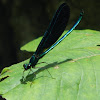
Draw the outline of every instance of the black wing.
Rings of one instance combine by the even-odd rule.
[[[65,3],[63,3],[58,9],[53,17],[52,21],[51,21],[49,26],[44,35],[39,45],[38,46],[37,50],[36,50],[35,54],[38,55],[42,53],[55,43],[62,34],[65,29],[69,19],[70,14],[70,10],[69,6]]]

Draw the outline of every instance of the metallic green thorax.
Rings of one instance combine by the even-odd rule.
[[[66,26],[69,18],[70,10],[68,6],[64,3],[64,4],[61,5],[56,12],[55,16],[54,16],[52,21],[51,22],[49,27],[45,33],[36,51],[31,58],[29,62],[29,64],[24,64],[23,66],[25,70],[27,70],[31,68],[31,67],[34,68],[40,58],[41,58],[55,47],[64,39],[72,32],[79,23],[81,20],[83,16],[84,12],[82,11],[80,14],[79,18],[72,28],[62,37],[58,40],[58,39],[61,35],[65,29]]]
[[[33,55],[30,60],[29,64],[25,64],[23,65],[25,70],[27,70],[31,68],[31,67],[34,68],[37,63],[39,59],[39,57],[34,54]]]

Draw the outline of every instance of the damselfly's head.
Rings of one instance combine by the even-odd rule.
[[[31,68],[31,64],[24,64],[23,66],[25,70],[27,70]]]

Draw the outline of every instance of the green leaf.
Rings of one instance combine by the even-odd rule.
[[[49,64],[42,63],[36,65],[37,69],[33,69],[32,68],[33,72],[29,70],[24,72],[24,76],[23,74],[24,68],[23,69],[23,64],[28,63],[29,59],[27,60],[14,65],[10,66],[8,70],[4,69],[0,77],[1,82],[0,83],[0,94],[5,98],[8,100],[59,100],[99,100],[100,98],[100,77],[99,79],[100,73],[100,33],[99,31],[89,30],[75,30],[65,39],[56,47],[41,59],[40,58],[39,62],[45,62]],[[40,38],[33,41],[27,44],[20,49],[22,50],[31,51],[35,51],[41,39],[41,36]],[[48,72],[49,70],[50,74]],[[52,77],[50,75],[51,73]],[[42,68],[37,68],[40,67]]]
[[[27,51],[31,52],[35,51],[42,38],[43,37],[39,37],[39,38],[35,40],[28,43],[22,47],[21,48],[22,51],[26,50]]]

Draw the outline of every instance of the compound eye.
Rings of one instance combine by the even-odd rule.
[[[25,70],[27,70],[31,68],[31,65],[29,64],[24,64],[23,66]]]
[[[26,71],[28,67],[28,64],[24,64],[23,66]]]
[[[28,63],[27,69],[30,69],[31,67],[30,63],[29,65]]]

